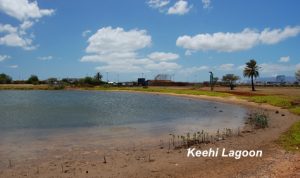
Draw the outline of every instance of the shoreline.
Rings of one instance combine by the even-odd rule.
[[[188,98],[195,99],[205,100],[215,102],[219,102],[224,103],[237,105],[241,104],[245,106],[261,107],[264,109],[269,109],[278,110],[282,109],[282,108],[263,103],[257,103],[249,101],[242,99],[240,99],[235,96],[231,96],[221,97],[215,96],[199,95],[179,94],[173,93],[155,92],[143,91],[123,90],[107,90],[108,93],[109,92],[123,92],[134,93],[149,94],[164,95],[171,96]],[[103,91],[105,92],[106,90],[92,90],[95,91]],[[91,91],[89,90],[81,90],[84,91]]]
[[[218,142],[214,144],[196,145],[197,149],[205,149],[221,147],[230,149],[263,150],[263,158],[243,158],[238,160],[227,158],[198,158],[196,159],[186,158],[186,149],[172,150],[168,150],[165,145],[163,149],[154,145],[150,148],[147,148],[147,140],[140,145],[134,145],[130,148],[115,147],[110,150],[103,150],[93,146],[69,150],[52,150],[41,157],[33,160],[25,161],[29,165],[21,165],[17,164],[8,169],[0,170],[0,177],[28,176],[33,177],[51,177],[55,176],[64,177],[130,177],[134,176],[141,177],[200,177],[204,176],[221,177],[227,176],[236,177],[242,176],[244,177],[259,176],[279,176],[277,177],[296,175],[298,166],[297,162],[300,158],[299,154],[295,154],[286,152],[275,143],[280,134],[287,130],[293,123],[299,120],[299,116],[292,114],[288,110],[266,104],[260,104],[240,99],[233,96],[223,98],[210,96],[152,92],[148,92],[120,90],[113,90],[116,92],[127,92],[147,94],[155,94],[206,100],[211,101],[246,106],[250,110],[264,110],[270,117],[270,126],[266,129],[259,129],[252,132],[242,134],[242,136],[226,138],[226,140]],[[279,114],[274,113],[279,110]]]

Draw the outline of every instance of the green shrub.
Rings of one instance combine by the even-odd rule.
[[[294,124],[293,124],[291,128],[279,138],[279,142],[285,149],[293,151],[300,151],[300,121],[299,121]]]
[[[257,112],[254,116],[255,122],[255,126],[258,128],[264,128],[268,127],[268,122],[267,115],[263,114],[257,114]]]

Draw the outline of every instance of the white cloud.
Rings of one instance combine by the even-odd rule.
[[[286,72],[295,71],[297,67],[297,65],[298,65],[300,64],[294,65],[289,65],[277,64],[267,63],[263,63],[258,65],[261,67],[260,71],[262,74],[266,74],[271,75],[278,74]]]
[[[287,26],[286,28],[282,29],[275,29],[271,30],[268,28],[263,30],[260,35],[259,38],[260,42],[264,44],[275,44],[286,39],[286,38],[293,37],[297,36],[300,32],[300,26],[293,27]]]
[[[12,68],[14,69],[20,67],[17,65],[11,65],[7,67]]]
[[[290,58],[289,56],[284,56],[280,58],[279,61],[280,62],[289,62]]]
[[[185,53],[186,56],[191,56],[193,52],[190,50],[186,50]]]
[[[12,26],[9,24],[3,24],[5,25],[1,24],[0,25],[0,34],[1,32],[4,33],[2,32],[7,33],[16,33],[18,29],[17,28]]]
[[[86,31],[82,32],[82,36],[85,37],[92,32],[90,31],[92,30],[84,30]]]
[[[211,0],[202,0],[203,8],[206,9],[211,8]]]
[[[207,71],[211,68],[209,67],[204,65],[202,66],[196,66],[192,67],[184,68],[179,71],[179,73],[185,76],[190,76],[197,73],[204,71]]]
[[[128,31],[124,31],[124,29],[119,27],[114,29],[111,27],[105,27],[100,29],[93,35],[88,39],[88,43],[89,43],[88,47],[86,48],[86,52],[89,53],[106,54],[116,52],[131,52],[150,46],[151,42],[151,36],[147,35],[147,32],[144,30],[139,30],[135,29]]]
[[[53,58],[53,56],[40,56],[42,57],[37,57],[38,60],[47,61],[48,60],[52,60]]]
[[[220,70],[226,71],[233,70],[234,66],[234,64],[222,64],[217,68]]]
[[[176,45],[184,48],[188,50],[196,51],[200,51],[215,50],[221,52],[229,52],[240,51],[250,49],[257,45],[262,44],[275,44],[280,42],[290,37],[297,36],[300,32],[300,25],[295,27],[287,27],[283,29],[273,29],[275,30],[266,29],[261,32],[252,29],[246,28],[242,32],[234,33],[226,32],[228,33],[220,32],[211,34],[205,33],[207,34],[200,34],[193,36],[184,35],[177,38]]]
[[[2,62],[3,61],[11,58],[11,56],[7,55],[0,55],[0,62]]]
[[[55,10],[51,9],[40,9],[38,6],[38,5],[37,1],[21,0],[0,0],[0,11],[1,11],[12,17],[13,17],[21,21],[32,19],[38,19],[44,16],[48,16],[53,14]]]
[[[244,70],[246,66],[247,65],[241,65],[236,68],[239,70]]]
[[[300,70],[300,64],[299,62],[296,66],[296,70]]]
[[[167,14],[170,14],[183,15],[189,12],[192,7],[193,6],[189,6],[188,2],[184,0],[180,0],[178,1],[174,4],[174,5],[169,8]]]
[[[150,7],[159,9],[160,8],[164,7],[170,3],[170,1],[168,0],[149,0],[147,3]]]
[[[168,72],[169,72],[180,69],[182,67],[176,63],[172,62],[160,62],[158,63],[154,63],[148,64],[145,66],[144,66],[145,68],[150,70],[153,71]]]
[[[12,47],[20,47],[26,50],[31,50],[36,49],[37,46],[32,44],[32,41],[34,37],[33,33],[28,36],[26,30],[30,29],[38,20],[44,16],[48,16],[54,13],[54,9],[39,9],[37,1],[21,0],[0,0],[0,11],[12,17],[17,19],[22,22],[16,28],[9,24],[0,24],[0,45],[4,45]]]
[[[141,67],[129,64],[124,64],[126,65],[112,65],[100,66],[96,67],[96,70],[101,72],[104,71],[108,72],[125,73],[132,73],[141,72],[144,70]]]
[[[96,70],[100,71],[109,72],[121,72],[125,73],[140,72],[144,72],[164,69],[167,70],[174,70],[180,67],[177,63],[166,62],[166,61],[178,59],[179,55],[173,53],[157,52],[152,53],[147,56],[149,57],[141,57],[138,53],[138,51],[151,45],[151,36],[147,34],[146,30],[142,30],[134,29],[127,31],[120,27],[116,28],[109,27],[105,27],[100,29],[88,39],[88,45],[85,51],[88,53],[79,60],[82,62],[90,62],[101,63],[101,66],[96,67]]]
[[[20,28],[21,30],[25,30],[31,28],[34,24],[34,22],[30,21],[24,21],[20,26]]]
[[[179,55],[174,53],[157,52],[154,52],[150,54],[149,53],[148,57],[153,60],[156,61],[166,61],[175,60],[179,58]]]
[[[25,37],[22,36],[16,33],[9,33],[2,37],[0,37],[0,45],[4,45],[14,47],[20,47],[26,50],[32,50],[36,48],[36,46],[33,46],[32,43],[32,39]]]

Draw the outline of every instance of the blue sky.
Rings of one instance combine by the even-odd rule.
[[[138,77],[145,76],[151,80],[156,74],[163,73],[173,75],[175,80],[197,82],[209,79],[208,71],[213,71],[217,77],[221,78],[224,74],[231,73],[242,76],[243,65],[250,59],[255,58],[261,67],[261,76],[266,77],[282,74],[292,76],[300,66],[300,56],[299,52],[300,40],[300,10],[299,12],[300,2],[296,0],[283,0],[269,1],[253,0],[249,1],[231,0],[226,1],[218,0],[111,0],[92,0],[86,1],[80,0],[72,1],[50,0],[0,0],[0,73],[4,72],[10,75],[15,79],[26,79],[32,74],[37,74],[42,80],[51,77],[82,77],[88,75],[94,75],[98,70],[106,77],[107,73],[110,81],[121,81],[134,80]]]

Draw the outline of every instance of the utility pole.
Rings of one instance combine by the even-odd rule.
[[[106,72],[107,78],[107,84],[108,82],[108,72]]]

